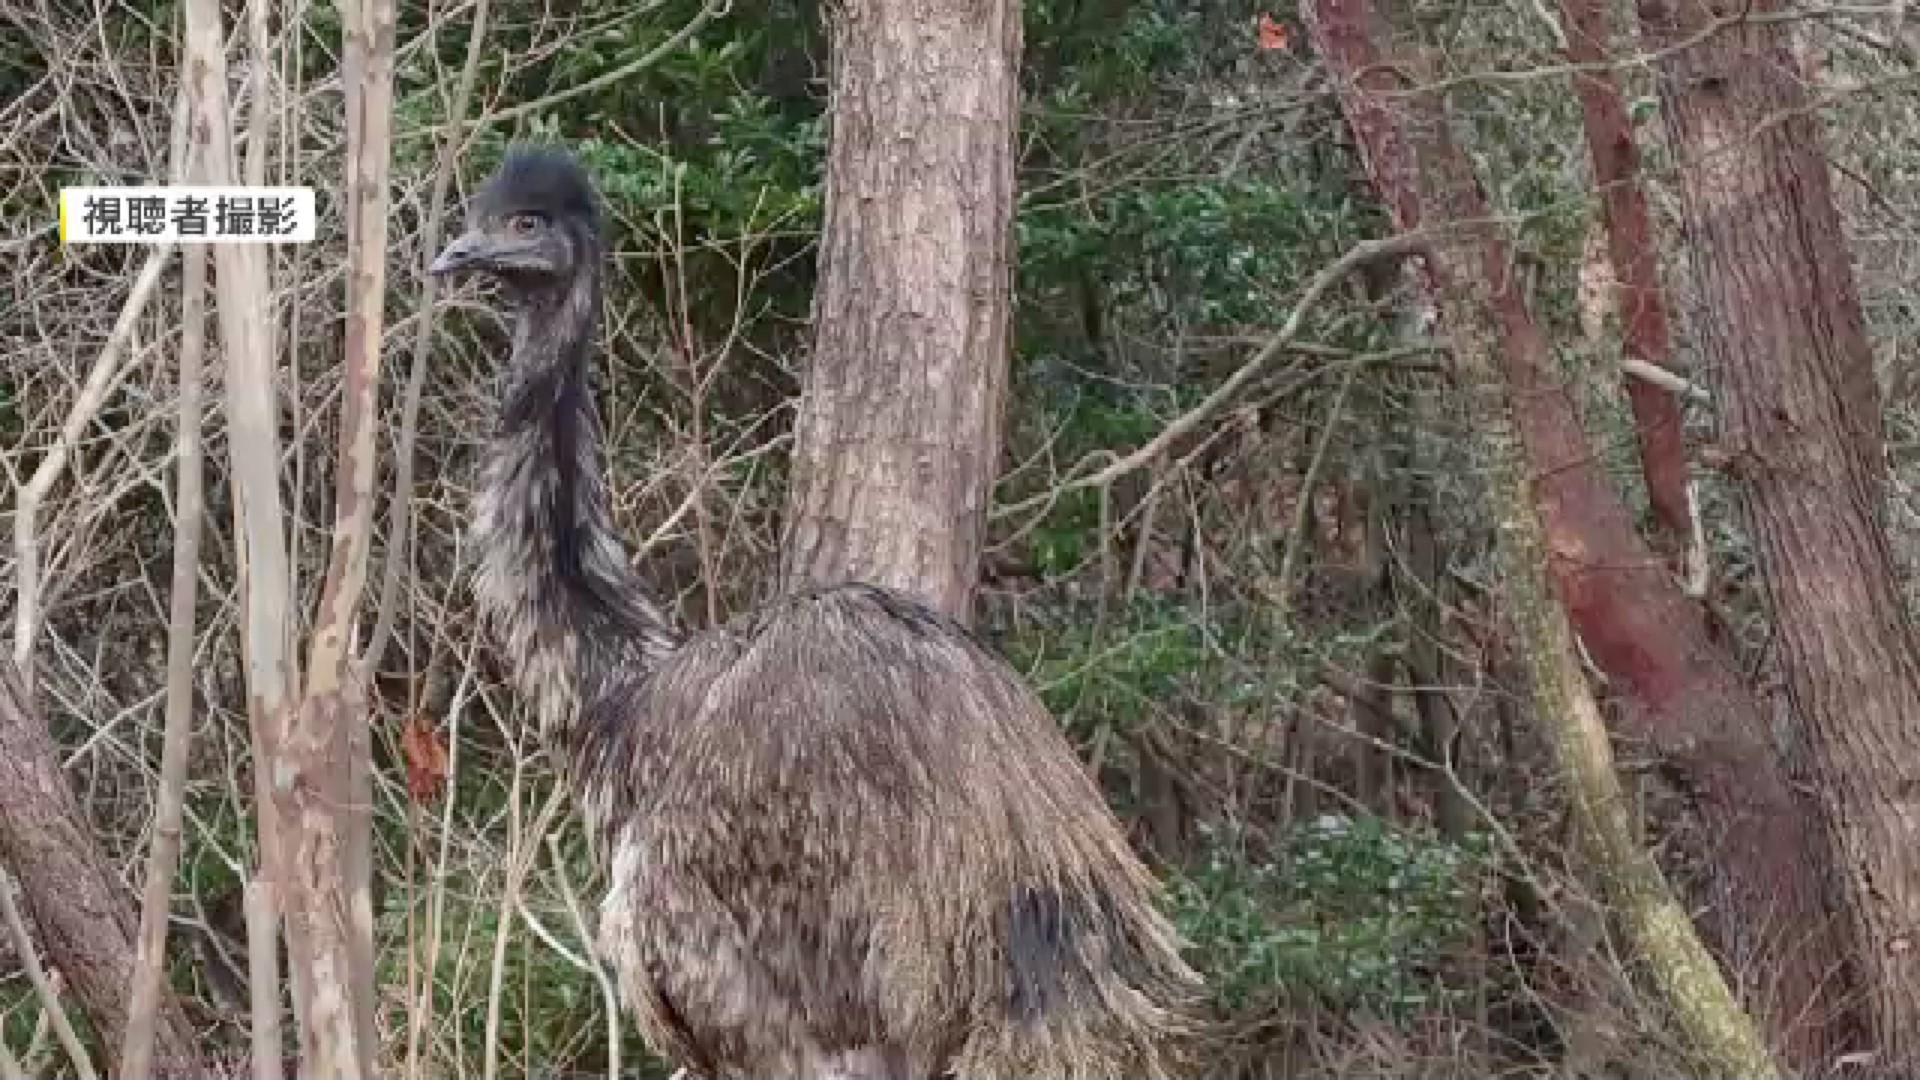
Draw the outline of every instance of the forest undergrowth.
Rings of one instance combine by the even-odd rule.
[[[1306,315],[1307,332],[1222,415],[1101,483],[1087,479],[1167,431],[1281,327],[1318,269],[1386,229],[1323,77],[1295,39],[1267,49],[1254,11],[1233,4],[1038,0],[1027,7],[1013,390],[981,602],[981,627],[1040,690],[1160,873],[1209,990],[1206,1077],[1662,1076],[1691,1074],[1689,1052],[1643,990],[1591,881],[1522,685],[1441,345],[1398,278],[1355,278]],[[599,893],[583,840],[556,798],[551,766],[520,727],[496,657],[475,635],[464,540],[476,449],[489,431],[504,328],[474,296],[457,292],[424,309],[425,265],[456,224],[462,197],[512,140],[560,140],[581,153],[605,191],[618,238],[599,389],[619,521],[646,577],[693,627],[752,609],[771,589],[821,204],[823,42],[811,0],[706,11],[693,1],[494,4],[474,69],[465,73],[475,1],[402,11],[379,488],[410,454],[414,495],[404,550],[383,505],[374,552],[375,582],[401,551],[394,627],[375,700],[380,1062],[407,1075],[482,1075],[489,1044],[507,1074],[655,1074],[588,945]],[[171,0],[0,0],[0,458],[15,489],[44,467],[127,302],[142,250],[58,245],[51,208],[60,186],[164,177],[178,71]],[[131,890],[150,839],[164,687],[180,305],[170,278],[127,326],[98,412],[85,423],[38,511],[38,692],[86,808]],[[1456,114],[1530,272],[1531,295],[1610,472],[1640,507],[1631,425],[1614,376],[1618,321],[1596,297],[1595,210],[1574,100],[1545,31],[1507,7],[1459,5],[1446,16]],[[275,329],[284,359],[280,424],[302,612],[313,611],[326,560],[344,299],[334,9],[302,3],[274,32],[272,177],[321,189],[321,241],[276,255]],[[243,1040],[246,959],[238,889],[253,859],[251,762],[240,665],[225,416],[211,412],[191,774],[171,976],[211,1040]],[[1808,31],[1831,82],[1833,154],[1886,390],[1895,536],[1919,536],[1920,414],[1906,356],[1916,344],[1914,90],[1857,40]],[[1731,493],[1706,469],[1696,477],[1724,629],[1756,679],[1768,678],[1767,619]],[[1706,845],[1655,761],[1625,742],[1615,748],[1648,841],[1680,880]],[[0,944],[3,1033],[38,1068],[56,1067],[60,1048],[14,948]],[[432,198],[450,100],[464,73],[473,78],[475,126],[443,204]],[[1690,350],[1685,259],[1668,252],[1680,352]],[[1656,127],[1645,128],[1655,212],[1673,236]],[[702,17],[702,28],[641,71],[600,84]],[[15,610],[19,550],[0,552],[0,609]],[[1709,442],[1712,417],[1693,409],[1689,436]]]

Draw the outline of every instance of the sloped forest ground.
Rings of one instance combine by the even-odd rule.
[[[1645,996],[1568,844],[1567,811],[1521,698],[1479,491],[1449,406],[1443,357],[1396,280],[1353,280],[1309,315],[1309,332],[1225,414],[1108,485],[1079,480],[1143,445],[1239,367],[1287,317],[1307,277],[1385,225],[1290,11],[1170,0],[1035,0],[1027,6],[1014,387],[982,605],[982,626],[1040,689],[1163,874],[1220,1022],[1204,1058],[1209,1077],[1686,1075],[1687,1053]],[[425,352],[415,351],[429,234],[448,236],[462,195],[512,139],[561,139],[589,160],[608,197],[618,235],[601,386],[620,521],[648,576],[691,626],[752,609],[772,582],[795,371],[804,351],[823,146],[819,14],[807,0],[735,5],[641,74],[610,79],[702,14],[687,0],[491,5],[471,115],[507,114],[475,129],[443,220],[431,221],[429,185],[478,5],[471,0],[403,8],[381,485],[409,448],[416,466],[410,545],[376,712],[382,1062],[409,1075],[480,1075],[489,1043],[507,1074],[603,1071],[616,1029],[628,1070],[653,1068],[628,1028],[609,1021],[610,987],[585,945],[598,887],[574,825],[533,832],[554,783],[473,624],[461,529],[504,339],[498,320],[468,294],[443,299]],[[58,248],[52,206],[59,186],[163,177],[177,68],[171,0],[0,0],[0,458],[15,486],[39,467],[125,299],[141,252]],[[151,823],[164,676],[179,283],[172,277],[137,325],[109,397],[41,511],[45,624],[38,638],[39,693],[117,868],[136,885]],[[1426,11],[1488,196],[1509,221],[1597,448],[1638,504],[1631,432],[1611,364],[1619,348],[1575,101],[1547,24],[1527,5],[1458,4]],[[305,607],[321,581],[342,334],[340,146],[332,7],[298,4],[276,34],[273,177],[321,189],[323,238],[276,261],[287,482]],[[1801,38],[1823,81],[1833,158],[1887,387],[1896,538],[1915,536],[1914,337],[1913,61],[1869,14],[1806,23]],[[197,702],[174,976],[213,1038],[235,1037],[245,1016],[237,884],[251,860],[248,740],[238,662],[223,417],[211,415]],[[1768,680],[1767,626],[1736,511],[1714,474],[1698,473],[1722,619],[1756,680]],[[1686,326],[1690,288],[1644,70],[1627,64],[1685,363],[1698,363]],[[1661,863],[1684,879],[1694,841],[1653,760],[1616,748]],[[0,983],[8,1041],[59,1061],[46,1022],[12,955]],[[416,425],[403,423],[405,388],[416,363],[424,381]],[[15,553],[0,555],[0,608],[14,610]],[[410,794],[407,768],[445,775],[442,790]],[[394,547],[384,510],[375,574]]]

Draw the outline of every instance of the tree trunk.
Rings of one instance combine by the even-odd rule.
[[[1818,831],[1808,821],[1770,736],[1770,713],[1708,638],[1702,612],[1675,588],[1659,558],[1636,533],[1629,512],[1593,456],[1565,388],[1555,375],[1550,348],[1511,275],[1506,240],[1490,228],[1477,234],[1477,249],[1457,248],[1454,257],[1479,260],[1450,268],[1430,258],[1428,267],[1443,303],[1460,303],[1445,281],[1485,280],[1500,339],[1497,356],[1532,479],[1533,498],[1545,532],[1546,558],[1561,604],[1594,660],[1625,694],[1623,716],[1633,735],[1648,740],[1687,777],[1706,834],[1717,839],[1710,893],[1698,905],[1724,965],[1733,972],[1766,974],[1770,984],[1748,990],[1748,1005],[1763,1017],[1778,1048],[1795,1068],[1824,1060],[1845,1013],[1830,970],[1838,953],[1830,940],[1823,881],[1829,862]],[[1481,221],[1489,217],[1486,201],[1464,160],[1450,164],[1458,183],[1427,192],[1403,123],[1402,86],[1382,58],[1357,0],[1311,0],[1304,4],[1316,48],[1333,73],[1345,112],[1377,189],[1401,231],[1418,229],[1427,215],[1444,222]]]
[[[1617,288],[1616,306],[1622,326],[1624,355],[1660,367],[1671,367],[1667,310],[1647,201],[1639,180],[1640,162],[1628,115],[1612,70],[1606,67],[1610,38],[1606,0],[1561,0],[1570,62],[1590,67],[1574,75],[1594,182],[1598,189]],[[1672,559],[1685,551],[1690,532],[1688,474],[1680,405],[1674,393],[1629,374],[1625,387],[1635,422],[1643,476],[1656,529],[1654,544]]]
[[[27,914],[52,965],[64,975],[85,1013],[106,1056],[104,1075],[119,1075],[117,1056],[131,992],[138,917],[132,892],[113,874],[62,771],[58,750],[11,663],[0,661],[0,855],[19,884]],[[190,1078],[212,1075],[200,1055],[198,1038],[175,996],[162,986],[154,1022],[153,1076]]]
[[[1512,276],[1497,225],[1491,223],[1469,163],[1454,143],[1437,93],[1429,91],[1400,99],[1394,124],[1404,156],[1397,176],[1415,186],[1390,202],[1398,209],[1415,208],[1428,219],[1455,226],[1431,245],[1428,264],[1465,391],[1464,398],[1497,529],[1507,607],[1523,647],[1535,707],[1564,778],[1596,873],[1661,996],[1711,1075],[1760,1080],[1777,1075],[1774,1064],[1631,825],[1613,765],[1606,729],[1575,656],[1568,618],[1550,598],[1551,534],[1541,520],[1554,512],[1537,497],[1536,447],[1523,417],[1534,409],[1537,384],[1515,379],[1516,367],[1544,363],[1544,339],[1517,333],[1532,324]],[[1348,80],[1379,57],[1373,12],[1367,0],[1312,0],[1304,6],[1317,48],[1343,82],[1342,104],[1350,108],[1362,99]]]
[[[1639,0],[1643,31],[1664,56],[1659,65],[1662,109],[1677,158],[1693,263],[1703,296],[1705,343],[1722,404],[1721,450],[1745,497],[1751,531],[1771,597],[1779,661],[1790,699],[1802,722],[1813,791],[1838,853],[1840,893],[1877,1048],[1874,1068],[1890,1075],[1920,1075],[1920,643],[1901,597],[1883,520],[1885,482],[1879,397],[1844,233],[1833,199],[1818,120],[1797,73],[1786,23],[1743,21],[1742,14],[1776,15],[1774,0],[1706,7],[1677,0]]]
[[[276,393],[271,264],[258,244],[211,244],[220,345],[227,361],[224,379],[230,485],[234,502],[239,594],[241,598],[241,650],[252,739],[258,873],[284,899],[288,872],[287,827],[278,808],[276,794],[292,775],[281,752],[289,715],[299,700],[299,674],[293,644],[297,623],[280,479],[279,406]],[[199,182],[215,186],[233,183],[239,172],[233,152],[225,34],[219,0],[183,0],[182,11],[183,78],[192,111],[189,126]],[[310,1014],[309,980],[300,978],[296,959],[290,980],[296,1025]],[[291,958],[308,955],[304,927],[297,918],[284,924]],[[256,1017],[256,1031],[273,1022]]]
[[[957,618],[968,619],[999,450],[1010,341],[1010,253],[1021,28],[1019,0],[848,0],[829,7],[831,131],[812,354],[797,422],[783,571],[790,586],[860,580],[906,591]]]
[[[279,885],[289,924],[302,923],[304,950],[289,956],[292,975],[307,983],[310,1006],[300,1027],[302,1076],[347,1078],[371,1076],[376,1059],[376,963],[371,892],[373,793],[368,679],[349,653],[367,582],[373,524],[378,399],[383,335],[393,100],[395,4],[390,0],[340,3],[346,107],[347,311],[331,554],[311,637],[306,691],[285,733],[282,762],[293,767],[292,780],[276,792],[290,865]]]

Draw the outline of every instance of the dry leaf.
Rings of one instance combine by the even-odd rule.
[[[1290,47],[1290,32],[1287,26],[1274,20],[1270,14],[1263,13],[1258,20],[1258,48],[1266,51],[1284,49]]]
[[[448,773],[448,751],[436,726],[422,714],[416,712],[408,720],[403,730],[400,747],[406,768],[408,790],[415,802],[427,802],[434,798],[445,784]]]

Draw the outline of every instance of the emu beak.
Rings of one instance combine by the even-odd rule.
[[[460,271],[487,260],[492,253],[493,244],[486,234],[475,231],[470,231],[454,239],[439,255],[429,267],[429,273],[438,276],[444,276]]]

